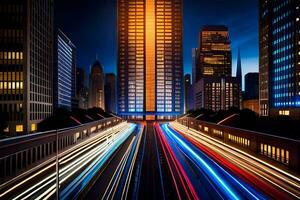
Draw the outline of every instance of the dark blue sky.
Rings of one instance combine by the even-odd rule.
[[[203,25],[223,24],[229,27],[230,37],[232,43],[233,63],[233,73],[235,76],[237,51],[240,46],[242,59],[243,73],[244,74],[250,71],[258,71],[258,4],[257,0],[183,0],[184,4],[184,12],[183,14],[184,22],[183,26],[184,30],[184,69],[185,73],[191,73],[191,49],[197,47],[199,31]],[[77,62],[79,67],[83,67],[87,69],[94,61],[97,54],[101,63],[104,67],[105,72],[116,72],[116,0],[56,0],[55,4],[56,22],[59,27],[72,39],[77,48]]]

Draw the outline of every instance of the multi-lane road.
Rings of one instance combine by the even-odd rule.
[[[175,122],[167,123],[148,122],[132,123],[124,122],[114,127],[107,129],[59,154],[59,199],[66,199],[199,199],[300,199],[300,178],[267,163],[242,151],[202,133],[186,127]],[[57,182],[56,163],[54,157],[22,175],[22,179],[16,177],[0,186],[0,199],[54,199],[56,195]]]
[[[296,199],[300,198],[300,183],[299,178],[266,163],[248,154],[212,138],[202,133],[187,128],[177,123],[172,123],[168,124],[156,124],[157,134],[160,136],[162,145],[166,146],[166,154],[173,156],[173,164],[178,166],[176,170],[172,170],[176,174],[181,174],[182,178],[178,180],[174,177],[174,184],[183,185],[191,190],[185,190],[185,193],[177,191],[178,196],[189,196],[189,199],[195,199],[195,197],[202,199]]]

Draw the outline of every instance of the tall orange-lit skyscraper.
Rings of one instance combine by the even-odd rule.
[[[171,117],[182,113],[183,105],[182,74],[183,76],[182,61],[182,0],[118,0],[118,113],[123,116],[127,116],[131,118],[161,119]]]

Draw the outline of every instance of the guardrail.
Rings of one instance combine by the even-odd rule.
[[[36,165],[43,162],[56,154],[57,140],[58,142],[58,152],[61,152],[73,145],[77,144],[94,133],[116,125],[122,121],[122,119],[117,117],[111,117],[81,125],[74,127],[38,133],[16,137],[0,140],[0,184],[11,177],[15,176],[20,173],[29,169],[30,169]]]
[[[202,132],[210,136],[240,149],[258,157],[265,161],[283,169],[289,169],[298,173],[300,173],[300,141],[295,140],[271,135],[227,126],[221,125],[216,124],[198,120],[190,117],[184,117],[177,120],[181,124],[194,129]]]

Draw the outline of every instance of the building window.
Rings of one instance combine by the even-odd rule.
[[[289,163],[289,151],[284,149],[277,148],[274,146],[269,145],[261,143],[260,146],[261,146],[260,151],[261,154],[273,159],[274,160],[276,160],[280,162],[288,165]]]
[[[37,124],[31,124],[31,131],[33,132],[37,131]]]
[[[23,132],[23,125],[16,125],[16,132]]]
[[[279,110],[279,115],[289,116],[290,115],[290,111],[288,110]]]

